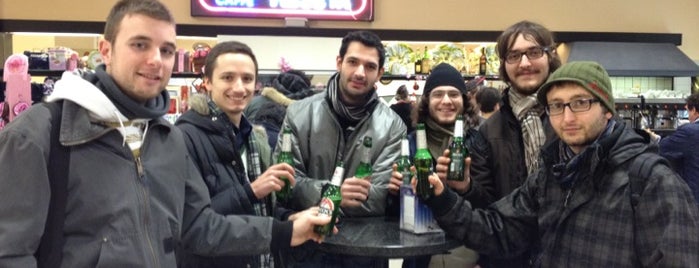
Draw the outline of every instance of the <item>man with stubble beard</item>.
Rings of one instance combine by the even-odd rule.
[[[493,195],[496,201],[505,196],[521,185],[529,175],[538,168],[538,155],[541,147],[555,136],[542,105],[538,103],[536,97],[538,88],[545,82],[549,75],[562,64],[556,52],[552,33],[542,25],[528,21],[521,21],[507,28],[497,39],[497,50],[500,60],[499,75],[508,86],[503,92],[502,107],[487,120],[479,129],[488,142],[490,155],[482,156],[487,160],[471,165],[472,182],[490,181],[494,183],[495,189]],[[529,252],[513,258],[502,259],[484,255],[479,262],[483,267],[528,267]]]

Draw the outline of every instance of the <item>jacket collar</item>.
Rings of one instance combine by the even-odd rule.
[[[582,153],[587,152],[587,156],[591,159],[586,159],[587,165],[591,166],[588,176],[592,175],[595,187],[601,184],[597,181],[603,178],[599,173],[606,167],[612,167],[620,165],[630,160],[636,156],[647,151],[657,151],[657,146],[653,146],[650,142],[650,137],[643,131],[637,131],[630,128],[621,120],[617,120],[616,125],[610,135],[587,147]],[[559,152],[561,139],[557,137],[544,146],[541,153],[545,168],[549,170],[547,173],[551,172],[551,168],[560,161]]]
[[[83,144],[94,140],[102,136],[111,131],[117,131],[116,129],[91,121],[87,110],[76,104],[66,99],[63,104],[59,138],[61,144],[68,146]],[[150,127],[155,128],[162,127],[168,132],[171,130],[172,126],[168,121],[161,117],[157,117],[157,118],[150,120]]]

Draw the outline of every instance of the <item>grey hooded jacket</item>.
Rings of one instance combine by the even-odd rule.
[[[59,142],[71,149],[68,184],[68,195],[64,230],[66,241],[63,251],[63,262],[55,267],[176,267],[174,249],[180,242],[186,250],[203,255],[251,255],[272,251],[271,245],[290,245],[291,223],[276,221],[269,217],[221,216],[211,209],[207,188],[187,153],[182,133],[162,118],[150,119],[139,157],[135,158],[118,130],[93,121],[89,111],[66,98],[63,104],[60,126],[51,126],[50,112],[45,106],[36,106],[26,112],[0,133],[0,195],[4,201],[0,203],[0,267],[36,267],[34,255],[43,231],[49,204],[50,190],[46,166],[48,161],[50,144],[49,135],[51,127],[61,127]],[[98,96],[99,89],[81,80],[64,76],[62,80],[75,81],[69,89],[84,95]],[[273,231],[288,228],[286,235],[273,236]]]

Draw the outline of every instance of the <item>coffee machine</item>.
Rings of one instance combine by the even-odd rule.
[[[646,99],[642,94],[635,98],[625,98],[616,100],[616,107],[619,118],[626,122],[626,124],[634,128],[641,129],[647,128],[659,135],[665,136],[673,132],[679,125],[686,113],[684,106],[684,100],[676,99]]]

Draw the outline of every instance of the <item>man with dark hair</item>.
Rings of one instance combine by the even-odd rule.
[[[695,93],[686,98],[686,107],[689,117],[689,123],[681,126],[672,134],[661,139],[659,143],[660,150],[660,154],[673,162],[678,172],[687,183],[692,190],[695,200],[699,205],[699,93]]]
[[[480,111],[480,115],[482,118],[482,122],[491,117],[490,116],[494,113],[499,110],[500,106],[501,96],[500,92],[496,88],[490,87],[485,87],[480,89],[477,93],[475,97],[479,107]]]
[[[546,80],[550,73],[557,69],[562,64],[557,54],[552,33],[540,24],[527,21],[521,21],[509,27],[498,37],[496,49],[500,59],[499,75],[508,86],[503,93],[500,109],[480,126],[479,130],[488,141],[490,155],[481,156],[486,160],[483,164],[475,163],[472,167],[473,182],[488,181],[495,182],[493,195],[496,201],[505,196],[521,185],[538,167],[538,154],[541,147],[555,136],[542,107],[536,99],[538,89]],[[527,267],[529,254],[524,254],[504,260],[499,256],[489,256],[478,262],[487,263],[492,267]]]
[[[281,178],[287,178],[290,185],[294,185],[293,168],[285,163],[271,164],[271,148],[267,145],[266,134],[263,128],[251,124],[243,113],[244,109],[253,97],[258,74],[255,72],[257,63],[254,53],[246,44],[235,41],[218,42],[211,50],[206,59],[207,65],[203,84],[208,95],[196,94],[189,99],[191,108],[177,120],[176,124],[183,132],[188,151],[203,179],[212,198],[211,209],[223,215],[246,215],[271,216],[281,220],[295,220],[301,213],[294,214],[278,205],[275,193],[283,188],[286,182]],[[277,267],[285,262],[280,251],[255,255],[213,257],[187,253],[180,254],[180,267]],[[271,236],[275,234],[255,229],[262,226],[249,226],[255,232]]]
[[[429,177],[429,181],[434,186],[435,196],[426,201],[442,229],[452,236],[463,241],[466,246],[491,256],[513,256],[533,248],[538,249],[531,263],[533,267],[696,267],[699,262],[699,211],[686,184],[654,150],[647,135],[641,135],[613,117],[616,113],[610,80],[606,71],[596,62],[571,62],[552,73],[539,91],[538,100],[544,106],[557,137],[541,149],[542,164],[518,189],[484,209],[474,209],[470,203],[444,185],[436,174]],[[446,170],[446,165],[439,163],[437,170]]]
[[[294,222],[274,220],[270,217],[220,215],[213,210],[206,186],[189,156],[182,133],[162,117],[168,110],[170,98],[165,88],[171,75],[175,59],[176,35],[174,20],[165,6],[156,0],[122,0],[115,5],[107,19],[105,37],[99,44],[99,51],[105,62],[95,72],[82,77],[66,72],[45,105],[35,105],[0,133],[0,197],[0,267],[148,267],[176,267],[175,249],[180,245],[186,250],[203,255],[251,255],[286,249],[312,239],[317,241],[322,238],[313,232],[313,226],[331,221],[328,217],[321,217],[312,209],[302,212]],[[45,245],[44,235],[56,239]],[[51,255],[52,262],[44,262],[45,253]],[[53,157],[62,151],[66,157]]]
[[[331,179],[336,163],[343,161],[346,172],[341,188],[341,217],[381,216],[385,214],[387,191],[387,187],[391,174],[391,166],[397,159],[400,153],[401,136],[406,130],[404,123],[388,106],[380,104],[376,93],[375,84],[383,73],[383,66],[385,59],[384,47],[377,35],[367,31],[349,32],[343,39],[339,54],[336,58],[337,72],[329,79],[327,88],[324,92],[296,102],[288,107],[284,125],[290,127],[292,132],[291,145],[294,159],[296,183],[290,203],[292,209],[300,210],[316,205],[320,199],[322,187]],[[311,248],[306,259],[301,260],[299,267],[307,267],[312,265],[331,264],[349,267],[385,267],[387,260],[326,254]],[[356,178],[354,174],[361,161],[363,152],[362,143],[364,137],[372,137],[372,147],[369,154],[373,172],[370,178]],[[276,147],[277,152],[281,150],[284,142],[280,139]]]

